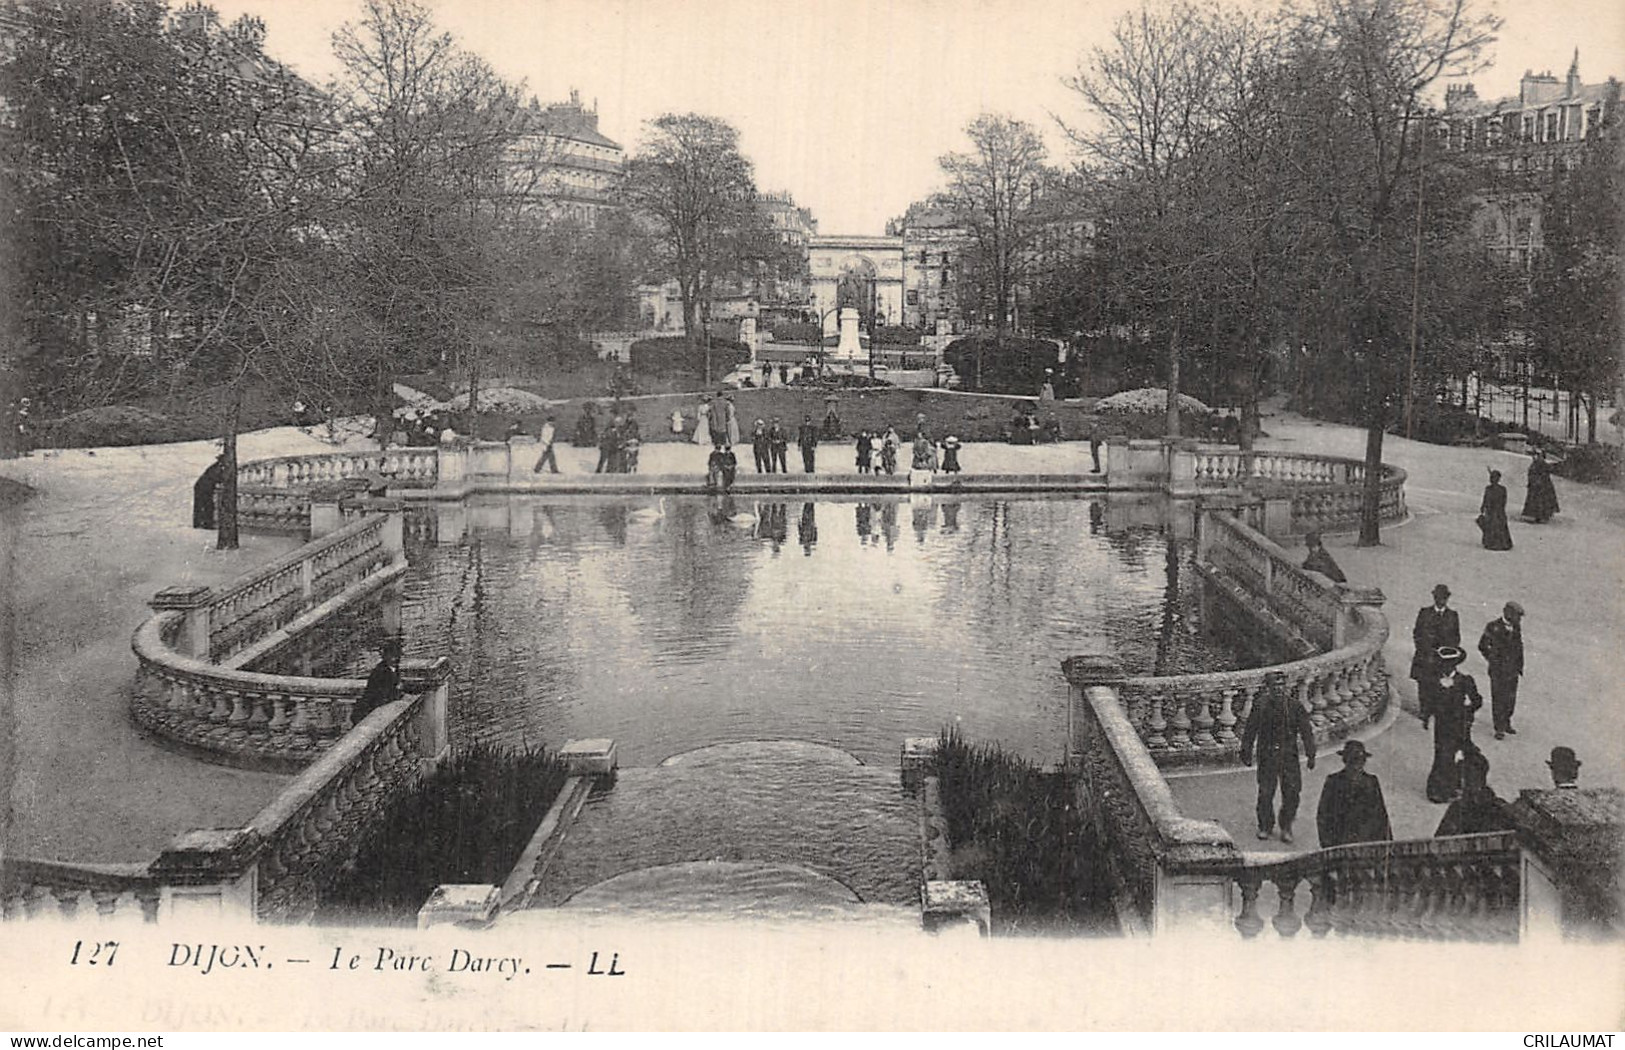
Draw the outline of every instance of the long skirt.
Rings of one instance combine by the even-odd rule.
[[[693,442],[702,446],[710,446],[712,442],[710,430],[708,412],[703,410],[698,413],[693,438]]]

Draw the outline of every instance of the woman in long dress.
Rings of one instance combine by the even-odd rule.
[[[1435,697],[1434,722],[1434,759],[1427,779],[1426,793],[1429,800],[1436,803],[1450,802],[1461,790],[1461,774],[1457,756],[1471,746],[1471,729],[1474,713],[1482,707],[1482,700],[1473,677],[1458,671],[1467,655],[1459,647],[1445,646],[1436,650],[1437,664],[1444,668]]]
[[[1484,491],[1478,522],[1482,532],[1482,546],[1489,550],[1510,550],[1513,546],[1506,513],[1507,491],[1500,483],[1501,473],[1492,469],[1489,473],[1490,480]]]
[[[882,466],[886,474],[891,475],[896,473],[898,451],[900,446],[900,439],[894,427],[889,424],[881,441],[881,454]]]
[[[693,436],[693,442],[704,447],[712,445],[710,425],[710,397],[702,397],[696,412],[696,421]]]
[[[740,433],[736,407],[732,395],[726,395],[723,402],[725,413],[725,431],[727,438],[727,445],[731,447],[738,444],[740,440]]]
[[[1522,518],[1535,523],[1545,523],[1560,510],[1549,466],[1542,451],[1537,448],[1533,452],[1526,479],[1526,499],[1522,511]]]

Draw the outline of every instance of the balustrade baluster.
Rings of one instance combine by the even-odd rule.
[[[1227,686],[1219,692],[1215,722],[1214,739],[1219,746],[1227,747],[1239,743],[1235,728],[1239,720],[1234,709],[1237,700],[1241,695],[1241,690],[1235,686]]]
[[[1170,750],[1188,750],[1191,746],[1191,721],[1187,708],[1188,697],[1175,689],[1170,689],[1168,693],[1168,709],[1172,712],[1167,717],[1166,736]]]
[[[1147,693],[1147,705],[1148,715],[1146,723],[1147,734],[1144,740],[1148,749],[1154,751],[1168,748],[1168,740],[1164,733],[1168,726],[1163,716],[1163,694],[1158,690],[1153,689]]]
[[[1325,938],[1334,926],[1334,895],[1335,891],[1331,873],[1323,870],[1309,876],[1307,880],[1311,895],[1311,904],[1304,918],[1304,925],[1308,927],[1314,938]]]
[[[283,694],[273,694],[269,699],[271,710],[271,715],[266,727],[271,732],[276,735],[280,735],[291,727],[292,720],[288,711],[288,698]]]
[[[1253,870],[1244,869],[1235,877],[1241,893],[1241,909],[1234,921],[1234,925],[1244,938],[1250,939],[1257,936],[1265,925],[1257,910],[1257,900],[1262,883],[1262,877]]]
[[[1300,876],[1294,873],[1285,872],[1270,876],[1276,888],[1278,897],[1277,911],[1272,921],[1272,926],[1282,938],[1291,938],[1303,927],[1303,921],[1296,911],[1295,895]]]
[[[1201,749],[1210,749],[1218,746],[1213,730],[1215,719],[1209,706],[1216,700],[1211,693],[1204,691],[1197,691],[1192,698],[1195,703],[1195,710],[1191,725],[1191,743],[1193,747]],[[1217,695],[1217,702],[1223,705],[1223,692]]]

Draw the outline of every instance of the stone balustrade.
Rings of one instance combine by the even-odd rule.
[[[1296,560],[1263,533],[1224,513],[1203,513],[1198,520],[1197,562],[1223,574],[1242,587],[1248,596],[1291,625],[1294,631],[1322,651],[1332,648],[1342,607],[1337,592],[1318,577],[1302,569]]]
[[[1339,936],[1456,941],[1515,942],[1521,937],[1523,852],[1516,832],[1494,832],[1420,840],[1350,844],[1271,861],[1260,855],[1248,858],[1235,874],[1240,900],[1233,927],[1245,938],[1256,937],[1267,925],[1259,910],[1261,890],[1273,888],[1274,912],[1268,923],[1280,936],[1290,938],[1306,926],[1314,937]]]
[[[1270,451],[1244,452],[1233,446],[1198,445],[1190,456],[1195,485],[1199,490],[1244,489],[1263,499],[1275,497],[1290,501],[1290,519],[1287,525],[1292,533],[1343,531],[1358,528],[1366,469],[1363,461],[1311,454]],[[1404,497],[1405,471],[1385,464],[1379,490],[1379,520],[1385,523],[1401,521],[1407,512]],[[1277,535],[1281,530],[1267,528]]]
[[[216,591],[206,588],[169,588],[151,601],[156,614],[139,627],[131,644],[140,663],[131,711],[139,724],[165,738],[227,763],[286,769],[305,765],[351,728],[349,710],[365,687],[360,680],[274,675],[245,670],[327,616],[388,584],[406,571],[400,510],[361,517]]]
[[[1219,929],[1232,914],[1233,878],[1242,858],[1229,833],[1219,824],[1185,817],[1136,727],[1131,724],[1118,691],[1124,680],[1118,660],[1100,643],[1091,651],[1068,658],[1062,665],[1073,696],[1068,709],[1068,762],[1076,771],[1079,809],[1089,817],[1103,846],[1120,927],[1130,935],[1166,932],[1175,927]]]
[[[1565,914],[1560,861],[1537,838],[1517,830],[1419,840],[1360,843],[1292,855],[1242,852],[1223,826],[1183,816],[1152,754],[1126,714],[1118,691],[1125,679],[1115,658],[1099,643],[1092,650],[1066,660],[1062,668],[1071,686],[1068,762],[1077,773],[1078,803],[1103,841],[1121,929],[1127,934],[1258,936],[1267,923],[1285,938],[1307,927],[1315,938],[1329,936],[1504,942],[1558,937]]]
[[[434,484],[438,473],[439,449],[435,447],[399,447],[368,451],[362,450],[287,456],[255,461],[240,465],[238,472],[238,485],[283,490],[298,489],[355,478],[383,478],[390,484],[405,487],[428,487]]]
[[[1289,649],[1296,644],[1309,654],[1288,662],[1250,669],[1171,676],[1124,677],[1118,690],[1130,725],[1158,764],[1223,763],[1239,761],[1240,735],[1268,672],[1281,672],[1287,691],[1309,710],[1318,744],[1330,744],[1379,719],[1388,707],[1389,687],[1382,651],[1389,631],[1380,610],[1381,592],[1329,585],[1301,569],[1269,538],[1228,515],[1204,511],[1198,522],[1198,563],[1232,604],[1257,620]]]
[[[181,920],[233,918],[280,922],[308,920],[355,852],[364,827],[414,778],[443,759],[448,750],[446,719],[450,661],[442,659],[402,661],[403,699],[378,708],[288,783],[258,814],[242,827],[183,832],[149,864],[115,865],[67,864],[6,858],[0,865],[0,916],[6,920],[62,917],[76,922],[118,920],[152,923]]]
[[[146,865],[72,864],[8,858],[0,862],[0,921],[60,919],[82,924],[91,921],[153,922],[158,918],[161,892],[160,882],[149,875]]]

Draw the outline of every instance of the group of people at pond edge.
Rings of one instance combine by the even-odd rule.
[[[1482,545],[1485,549],[1498,551],[1511,550],[1513,543],[1507,515],[1508,493],[1501,481],[1502,472],[1490,468],[1479,512],[1475,520],[1480,532]],[[1550,466],[1541,450],[1537,448],[1532,451],[1530,464],[1527,471],[1525,500],[1521,515],[1523,521],[1534,524],[1546,524],[1560,510]]]
[[[1413,629],[1414,654],[1409,675],[1416,683],[1420,720],[1434,731],[1433,761],[1425,783],[1426,798],[1437,804],[1450,804],[1435,834],[1444,835],[1500,830],[1508,826],[1502,804],[1488,785],[1489,759],[1473,740],[1472,727],[1484,701],[1473,676],[1460,670],[1468,655],[1462,647],[1459,615],[1449,606],[1450,588],[1442,583],[1433,587],[1433,603],[1419,610]],[[1241,762],[1257,768],[1257,836],[1267,840],[1279,826],[1281,841],[1291,843],[1302,787],[1301,760],[1312,770],[1316,765],[1314,731],[1308,710],[1287,692],[1285,674],[1272,670],[1248,714],[1241,739]],[[1390,839],[1392,832],[1380,782],[1364,768],[1372,753],[1362,741],[1350,740],[1339,751],[1346,768],[1326,779],[1316,812],[1320,847]],[[1487,666],[1494,740],[1501,741],[1518,733],[1513,723],[1524,664],[1523,623],[1526,611],[1517,601],[1508,601],[1499,616],[1484,625],[1476,645]],[[1576,787],[1580,763],[1571,747],[1554,747],[1547,762],[1555,787]],[[1341,581],[1342,575],[1321,547],[1317,535],[1309,534],[1310,557],[1305,566]]]

